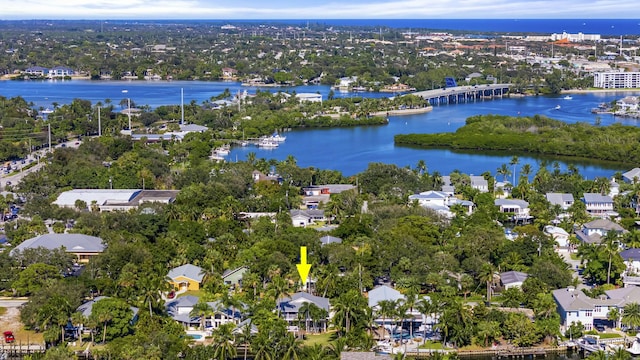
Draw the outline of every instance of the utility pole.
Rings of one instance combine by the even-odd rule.
[[[98,107],[98,136],[101,137],[101,107]]]
[[[52,152],[51,147],[51,127],[50,123],[46,124],[48,125],[48,142],[49,152]]]
[[[183,88],[181,88],[181,125],[184,125],[184,103]]]

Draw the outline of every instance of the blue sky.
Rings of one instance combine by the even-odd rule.
[[[324,0],[173,0],[0,0],[0,19],[223,19],[352,19],[383,18],[387,19],[400,18],[414,19],[455,18],[503,18],[507,19],[542,18],[576,18],[580,19],[611,18],[638,18],[640,14],[640,1],[634,0],[479,0]]]

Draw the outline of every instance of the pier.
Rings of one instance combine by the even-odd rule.
[[[484,85],[460,86],[423,91],[412,93],[425,99],[432,105],[449,104],[461,103],[488,100],[496,98],[501,98],[508,93],[511,86],[511,84],[482,84]]]
[[[424,350],[407,352],[404,354],[408,357],[417,358],[430,358],[433,352],[450,353],[456,353],[461,358],[467,357],[490,356],[496,358],[523,358],[532,356],[536,357],[545,357],[550,353],[566,353],[569,349],[565,346],[558,346],[556,347],[530,347],[518,348],[518,347],[498,349],[466,350],[454,351],[456,350]]]

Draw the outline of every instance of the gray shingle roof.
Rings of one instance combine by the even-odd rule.
[[[583,198],[586,203],[613,203],[613,199],[609,196],[607,195],[603,195],[596,193],[583,193]]]
[[[500,274],[500,278],[502,283],[505,285],[514,283],[523,282],[527,279],[528,275],[528,274],[522,272],[514,271],[508,271]]]
[[[23,251],[26,249],[42,247],[51,250],[63,247],[65,248],[67,252],[76,253],[90,253],[103,252],[105,247],[101,238],[82,234],[45,234],[24,241],[11,251],[11,255],[18,251]]]
[[[586,229],[600,229],[608,231],[612,231],[625,232],[625,229],[618,224],[607,219],[597,219],[582,225]]]
[[[283,312],[293,313],[297,313],[302,305],[307,302],[313,303],[313,304],[328,311],[330,306],[329,299],[323,297],[315,296],[305,292],[299,292],[289,296],[291,297],[282,298],[277,301],[277,307]]]
[[[324,245],[335,243],[342,243],[342,239],[341,238],[328,235],[326,235],[320,238],[320,240],[321,244]]]
[[[379,301],[386,300],[396,301],[405,298],[400,292],[386,285],[382,285],[373,289],[368,292],[368,304],[370,308],[376,307]]]
[[[622,174],[623,178],[628,182],[634,182],[634,178],[635,180],[636,178],[640,180],[640,168],[634,168]]]
[[[640,249],[638,248],[631,248],[620,252],[620,255],[625,261],[630,260],[636,261],[640,261]]]
[[[546,195],[546,199],[553,205],[559,205],[563,206],[566,202],[574,202],[574,199],[572,194],[564,193],[547,193]]]
[[[168,278],[174,279],[180,276],[183,276],[187,278],[191,279],[200,283],[204,277],[204,273],[203,269],[197,266],[190,264],[187,264],[180,266],[170,270],[168,274]]]

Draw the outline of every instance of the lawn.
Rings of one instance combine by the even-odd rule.
[[[306,340],[302,341],[304,346],[312,346],[316,344],[319,344],[323,346],[328,345],[331,341],[335,339],[335,331],[328,331],[328,332],[317,334],[306,334]]]
[[[441,350],[446,349],[442,346],[444,345],[440,342],[426,341],[426,342],[418,347],[421,349]]]
[[[616,333],[600,333],[596,335],[598,335],[600,339],[607,339],[618,338],[622,337],[620,334]]]

